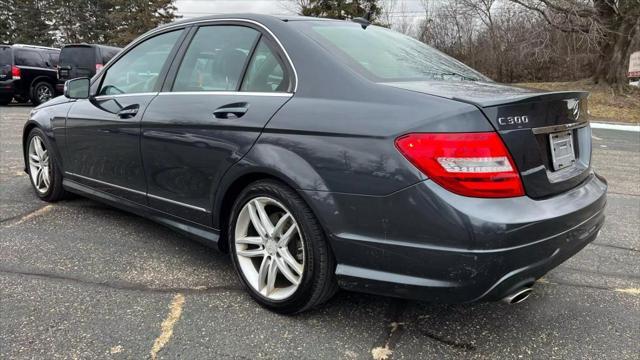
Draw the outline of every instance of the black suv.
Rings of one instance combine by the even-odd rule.
[[[7,105],[13,98],[18,102],[26,102],[30,99],[34,105],[38,105],[54,97],[56,93],[54,87],[57,81],[57,68],[60,50],[55,48],[27,45],[15,44],[13,45],[0,45],[0,105]]]
[[[80,77],[92,77],[112,58],[121,51],[121,48],[95,44],[74,44],[64,46],[60,53],[60,59],[58,69],[58,82],[56,88],[59,93],[63,92],[64,83],[68,80]]]

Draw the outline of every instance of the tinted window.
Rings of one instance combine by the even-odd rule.
[[[110,95],[130,93],[140,93],[153,91],[158,80],[160,73],[167,58],[183,30],[179,30],[156,36],[141,43],[131,50],[110,67],[107,71],[101,86],[100,95]]]
[[[119,53],[121,49],[117,48],[102,48],[100,49],[102,60],[102,64],[104,65],[108,63],[113,57]]]
[[[379,81],[399,81],[429,79],[446,80],[488,80],[486,77],[462,63],[434,49],[423,43],[408,36],[383,28],[375,26],[370,26],[365,29],[356,24],[329,22],[325,23],[313,22],[295,22],[295,26],[320,43],[348,66],[364,75]]]
[[[252,59],[247,71],[242,87],[242,91],[265,92],[286,91],[286,83],[284,77],[283,65],[262,38],[259,44],[255,51]]]
[[[58,66],[59,62],[59,52],[49,52],[49,63],[51,68]]]
[[[259,35],[257,31],[248,27],[234,26],[211,26],[200,28],[194,37],[182,61],[172,91],[233,91],[237,90],[242,74],[243,69],[252,48]]]
[[[95,48],[91,47],[83,46],[67,46],[62,49],[60,56],[60,62],[61,66],[71,66],[89,68],[94,68],[96,64],[95,57]]]
[[[12,58],[11,53],[12,55],[11,48],[9,47],[0,47],[0,66],[5,65],[12,65]]]
[[[46,68],[45,61],[39,53],[38,51],[27,49],[15,49],[15,65],[27,66],[38,67],[44,68],[45,66]]]

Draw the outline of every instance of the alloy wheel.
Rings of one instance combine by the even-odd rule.
[[[44,194],[49,190],[51,180],[50,163],[49,154],[41,137],[36,135],[31,138],[28,151],[30,175],[35,188],[39,193]]]
[[[240,211],[235,227],[235,251],[239,266],[248,284],[261,295],[271,300],[284,300],[294,294],[301,282],[304,274],[304,240],[298,224],[290,211],[279,202],[271,198],[263,196],[249,200]]]
[[[53,96],[51,89],[48,86],[42,85],[37,88],[36,93],[38,99],[40,103],[46,102],[46,101],[50,100]]]

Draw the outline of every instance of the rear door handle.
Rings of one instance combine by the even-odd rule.
[[[125,119],[135,117],[139,109],[139,105],[138,104],[134,104],[125,107],[119,110],[117,114],[119,117]]]
[[[220,119],[241,118],[248,110],[249,107],[247,102],[243,102],[241,103],[235,103],[224,105],[220,107],[213,112],[214,117]]]

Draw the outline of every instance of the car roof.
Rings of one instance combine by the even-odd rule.
[[[105,49],[112,50],[120,50],[123,48],[111,46],[99,44],[77,43],[79,44],[73,44],[63,45],[62,49],[70,47],[88,47]]]
[[[248,13],[233,13],[229,14],[224,14],[208,15],[199,17],[195,17],[181,20],[160,26],[159,29],[169,26],[173,26],[183,24],[187,24],[197,22],[203,22],[208,20],[229,19],[236,19],[258,21],[256,22],[279,20],[284,22],[293,21],[341,21],[341,20],[313,17],[294,15],[271,15]]]

